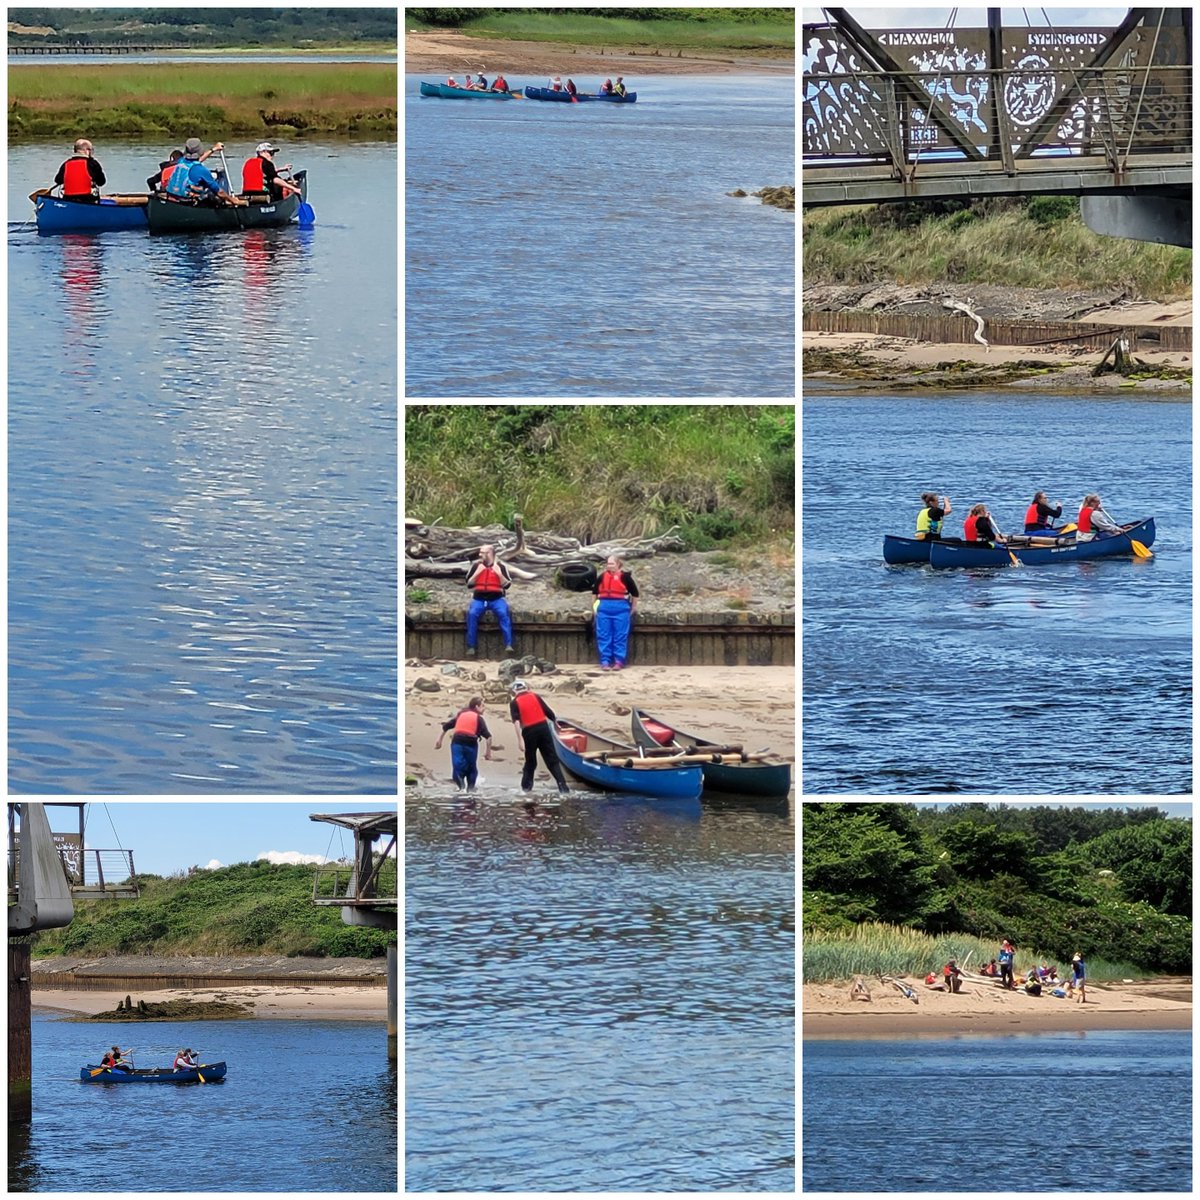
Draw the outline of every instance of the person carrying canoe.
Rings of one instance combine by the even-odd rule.
[[[623,97],[626,95],[626,87],[623,81],[623,77],[618,76],[616,82],[613,86],[612,94],[613,94]]]
[[[998,530],[986,505],[981,503],[973,506],[964,522],[963,540],[968,543],[984,543],[988,545],[1004,544],[1005,540]]]
[[[940,497],[934,492],[922,493],[921,498],[925,506],[917,516],[915,537],[919,540],[935,540],[941,537],[943,520],[952,512],[949,496]]]
[[[514,652],[511,614],[504,594],[513,582],[506,566],[496,558],[494,545],[481,545],[477,560],[469,570],[466,580],[467,586],[473,588],[473,598],[467,612],[467,657],[476,657],[479,625],[481,619],[490,610],[496,615],[505,644],[504,649],[506,653]]]
[[[221,187],[203,161],[207,154],[202,154],[202,144],[198,138],[192,137],[185,142],[184,156],[175,166],[168,177],[165,190],[168,196],[175,200],[193,200],[204,197],[212,196],[221,201],[244,207],[248,202],[237,198]],[[215,143],[210,153],[223,150],[223,143]]]
[[[433,748],[440,751],[446,732],[453,730],[451,749],[452,776],[456,787],[462,790],[474,790],[477,780],[478,747],[480,739],[486,740],[485,760],[492,760],[492,736],[482,715],[483,697],[475,696],[469,701],[468,705],[442,725],[442,729]]]
[[[517,679],[512,684],[512,699],[510,703],[510,714],[517,736],[519,746],[523,748],[524,756],[521,784],[522,791],[531,791],[539,752],[546,768],[557,782],[559,792],[564,794],[569,791],[558,755],[549,722],[557,719],[554,713],[528,686],[523,680]]]
[[[1038,491],[1028,507],[1025,515],[1024,532],[1030,534],[1054,530],[1053,521],[1062,516],[1062,504],[1051,506],[1047,494],[1043,491]]]
[[[177,1053],[173,1062],[172,1069],[176,1071],[183,1069],[194,1069],[198,1064],[194,1052],[191,1048],[187,1048]]]
[[[1102,507],[1100,495],[1092,493],[1086,496],[1080,509],[1077,521],[1078,527],[1076,537],[1078,542],[1091,541],[1098,536],[1107,537],[1124,531]]]
[[[946,986],[946,990],[951,993],[957,993],[961,991],[960,979],[962,974],[961,970],[957,967],[955,958],[951,958],[943,969],[944,981]]]
[[[99,198],[99,189],[106,184],[106,177],[101,165],[93,156],[93,145],[86,137],[75,140],[72,156],[62,163],[54,179],[55,185],[59,186],[64,199],[85,203],[96,203]]]
[[[302,196],[301,188],[282,177],[282,172],[291,170],[290,163],[281,168],[275,165],[273,156],[280,149],[267,141],[256,146],[255,154],[246,160],[242,169],[242,193],[268,193],[273,200],[283,198],[291,194]]]
[[[623,670],[628,652],[628,642],[639,595],[638,587],[630,573],[624,570],[624,562],[619,556],[613,555],[607,559],[604,572],[597,578],[592,590],[597,599],[594,610],[596,646],[601,670]]]

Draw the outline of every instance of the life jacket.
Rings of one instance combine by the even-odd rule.
[[[166,190],[170,195],[180,198],[189,198],[193,193],[190,181],[190,170],[195,160],[181,159],[169,172],[166,179]]]
[[[942,523],[941,519],[933,520],[930,515],[930,511],[927,506],[918,514],[916,528],[917,535],[940,535]]]
[[[65,162],[63,172],[62,195],[67,196],[92,195],[93,190],[93,184],[88,165],[88,159],[81,157],[72,157]]]
[[[1080,534],[1092,533],[1092,519],[1093,509],[1085,505],[1080,509],[1077,521],[1077,532]]]
[[[453,735],[464,735],[478,738],[481,718],[479,712],[470,708],[462,710],[458,715],[453,731]]]
[[[263,162],[261,156],[255,155],[244,162],[242,170],[242,191],[247,192],[262,192],[267,190],[267,185],[264,177]]]
[[[972,542],[977,540],[976,526],[978,518],[976,515],[970,515],[964,520],[963,527],[963,536],[965,541]]]
[[[620,574],[605,571],[599,580],[598,598],[602,600],[607,599],[629,599],[629,592]]]
[[[1042,519],[1039,514],[1038,504],[1034,502],[1029,505],[1026,513],[1024,522],[1026,527],[1043,525]]]
[[[483,592],[503,592],[505,581],[497,569],[484,566],[473,581],[473,587],[476,593]]]
[[[514,699],[518,712],[519,721],[523,729],[531,728],[547,720],[546,712],[539,698],[531,692],[525,691],[517,694]]]

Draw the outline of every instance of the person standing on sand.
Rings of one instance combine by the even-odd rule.
[[[486,740],[485,760],[492,760],[492,736],[482,715],[483,697],[475,696],[470,699],[467,706],[442,725],[442,729],[435,743],[434,750],[440,750],[447,730],[453,730],[451,745],[452,778],[459,790],[474,790],[477,780],[478,745],[481,739]]]
[[[624,570],[624,560],[613,554],[607,559],[604,572],[599,576],[592,589],[597,598],[595,609],[595,628],[596,646],[602,670],[622,670],[628,655],[628,642],[640,592],[631,574]]]
[[[569,791],[558,755],[549,722],[557,719],[554,713],[528,686],[522,679],[513,681],[510,714],[518,740],[518,745],[523,748],[525,754],[521,783],[522,791],[532,790],[539,750],[545,766],[557,782],[559,792],[564,794]]]
[[[466,580],[467,586],[473,588],[473,598],[467,612],[467,657],[476,657],[480,619],[489,611],[495,612],[505,644],[504,649],[506,653],[514,652],[511,614],[504,594],[513,582],[506,566],[496,558],[494,546],[485,544],[480,547],[478,559],[469,570]]]
[[[956,960],[952,957],[943,969],[944,978],[947,991],[951,993],[956,993],[960,992],[961,988],[959,981],[962,973],[956,964]]]
[[[1009,940],[1005,938],[998,956],[1002,985],[1007,988],[1015,987],[1013,976],[1013,965],[1015,954],[1015,949]]]
[[[1072,993],[1078,993],[1077,1003],[1086,1003],[1085,966],[1081,953],[1076,953],[1073,958],[1072,965]]]

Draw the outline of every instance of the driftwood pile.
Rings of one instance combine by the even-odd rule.
[[[539,568],[556,568],[571,562],[593,560],[601,563],[614,553],[625,560],[649,557],[661,552],[685,550],[685,542],[670,530],[656,538],[615,540],[585,545],[577,539],[541,533],[526,533],[522,514],[513,515],[513,530],[497,525],[456,530],[405,518],[405,579],[465,577],[482,544],[495,545],[497,558],[505,563],[514,579],[529,580],[539,578]]]

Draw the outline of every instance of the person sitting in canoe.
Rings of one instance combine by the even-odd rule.
[[[508,92],[510,89],[507,81],[502,73],[497,75],[491,86],[491,90],[499,92]]]
[[[170,172],[165,190],[168,196],[176,200],[193,200],[212,196],[220,201],[244,207],[248,202],[237,198],[221,187],[212,173],[203,162],[201,141],[193,136],[185,142],[184,156]],[[211,152],[216,152],[223,149],[223,143],[215,143]]]
[[[152,193],[162,190],[166,185],[166,181],[174,167],[183,156],[183,150],[175,149],[170,152],[168,159],[161,162],[154,174],[147,178],[147,190]]]
[[[281,176],[283,171],[290,171],[291,167],[290,163],[281,168],[277,167],[273,160],[273,155],[280,149],[268,142],[258,144],[254,155],[246,160],[242,169],[242,193],[268,193],[273,200],[281,199],[290,194],[302,195],[301,189]]]
[[[1081,542],[1090,541],[1098,537],[1109,537],[1124,531],[1103,508],[1100,496],[1094,493],[1086,496],[1080,509],[1077,521],[1077,540]]]
[[[446,79],[446,86],[457,88],[461,86],[452,75]]]
[[[554,75],[548,82],[549,90],[557,92],[563,90],[563,86],[560,75]]]
[[[99,189],[106,184],[106,176],[100,164],[93,156],[93,145],[86,137],[75,140],[72,156],[62,163],[54,179],[55,185],[60,186],[63,199],[84,203],[96,203],[99,198]]]
[[[577,95],[577,87],[571,78],[568,78],[564,86],[564,90],[573,96]]]
[[[171,1068],[176,1071],[183,1069],[194,1069],[198,1064],[194,1052],[190,1047],[177,1052]]]
[[[613,94],[623,97],[628,93],[622,77],[618,75],[616,82],[613,86]]]
[[[1061,503],[1054,506],[1050,505],[1047,494],[1043,491],[1038,491],[1028,507],[1025,517],[1024,532],[1029,535],[1047,531],[1054,531],[1053,521],[1062,517],[1062,508]]]
[[[963,540],[968,543],[983,543],[989,545],[1004,544],[1004,539],[997,528],[986,505],[981,503],[973,506],[964,522]]]
[[[467,90],[477,90],[477,89],[473,73],[468,72],[465,77],[462,87]]]
[[[101,1059],[101,1066],[119,1070],[132,1070],[132,1064],[124,1059],[124,1054],[131,1053],[131,1050],[121,1051],[119,1046],[113,1046]]]
[[[919,540],[935,540],[941,537],[943,520],[952,512],[949,497],[943,496],[939,498],[936,493],[928,492],[922,494],[921,498],[925,506],[917,516],[915,538]]]
[[[611,95],[613,92],[613,84],[611,78],[607,78],[598,90],[598,95]]]
[[[489,88],[488,82],[484,74],[481,71],[477,78],[476,87],[477,90],[487,91]]]

